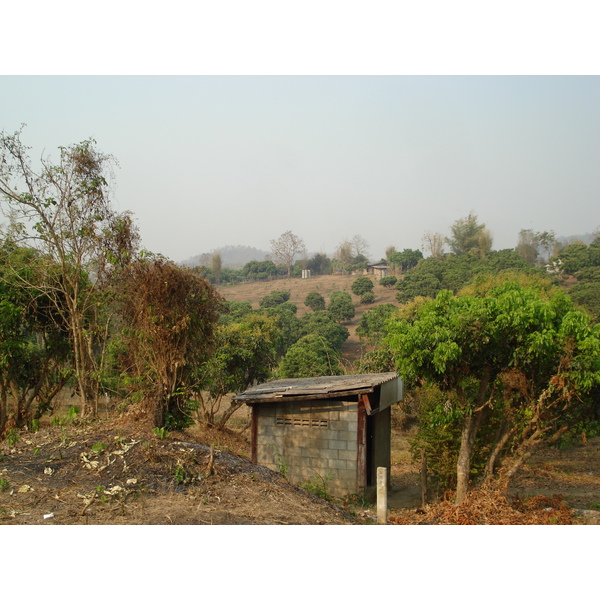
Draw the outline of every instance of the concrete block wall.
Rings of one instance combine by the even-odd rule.
[[[327,479],[329,492],[338,497],[347,494],[357,492],[357,433],[358,415],[356,402],[331,401],[314,401],[267,403],[258,406],[257,437],[257,462],[274,470],[285,470],[287,478],[297,486],[310,479],[318,478],[317,474]]]

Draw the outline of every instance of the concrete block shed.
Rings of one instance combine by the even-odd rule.
[[[321,477],[328,481],[329,491],[339,497],[352,493],[367,494],[375,488],[377,467],[388,467],[388,485],[391,462],[391,406],[401,400],[403,391],[402,381],[395,372],[384,373],[278,380],[257,385],[238,395],[236,401],[245,402],[252,410],[251,441],[252,461],[275,470],[285,470],[287,478],[296,485]]]

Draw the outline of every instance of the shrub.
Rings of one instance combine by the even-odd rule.
[[[331,294],[329,305],[327,310],[333,319],[338,322],[351,321],[355,314],[355,309],[350,294],[342,291],[336,291]]]
[[[380,285],[384,286],[385,287],[391,288],[395,286],[397,282],[397,278],[394,276],[385,276],[380,279]]]
[[[290,291],[276,291],[274,290],[260,300],[259,304],[261,308],[272,308],[284,303],[288,301],[290,297]]]
[[[315,291],[308,293],[305,299],[304,304],[309,308],[314,311],[320,311],[325,310],[326,306],[325,298],[319,293]]]
[[[352,284],[351,289],[354,294],[361,297],[364,293],[372,291],[374,287],[372,280],[367,277],[363,276],[356,279]]]
[[[370,304],[374,303],[375,299],[375,294],[371,291],[362,294],[360,300],[361,304]]]

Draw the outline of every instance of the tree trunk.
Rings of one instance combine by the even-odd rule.
[[[226,409],[219,420],[217,427],[219,429],[223,428],[231,417],[243,404],[241,403],[235,403],[231,400],[229,407]]]
[[[457,463],[457,482],[455,504],[456,506],[465,500],[467,495],[470,476],[471,464],[474,443],[477,431],[477,420],[473,414],[469,414],[462,429],[461,442]]]
[[[486,463],[483,479],[485,485],[492,480],[497,459],[507,443],[515,432],[516,431],[516,427],[509,429],[507,420],[502,423],[500,431],[498,435],[493,449]]]
[[[0,439],[1,439],[6,425],[7,417],[7,393],[4,381],[0,378]]]
[[[525,461],[531,456],[535,448],[543,441],[549,444],[553,443],[559,439],[564,433],[570,429],[569,425],[564,425],[549,438],[544,440],[542,430],[538,429],[526,440],[520,446],[513,461],[504,469],[499,478],[497,485],[498,489],[503,490],[507,489],[512,478]]]
[[[473,451],[476,436],[488,410],[487,393],[489,385],[493,378],[492,368],[488,367],[485,370],[479,385],[477,399],[475,403],[476,407],[472,412],[467,415],[462,431],[461,438],[461,443],[457,463],[457,481],[455,505],[462,503],[465,499],[468,491]]]

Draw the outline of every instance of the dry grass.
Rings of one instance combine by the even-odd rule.
[[[396,290],[386,288],[380,285],[377,278],[369,276],[374,283],[375,302],[370,305],[361,305],[357,296],[353,295],[351,291],[352,282],[360,275],[325,275],[312,277],[308,279],[280,279],[272,281],[246,283],[234,285],[223,285],[218,288],[219,292],[229,301],[249,301],[254,309],[258,309],[260,300],[274,290],[290,292],[290,301],[296,304],[298,308],[297,314],[298,318],[311,311],[304,304],[304,300],[309,293],[315,291],[322,294],[327,302],[332,292],[337,291],[346,291],[352,296],[356,312],[355,317],[349,322],[343,324],[348,328],[350,336],[343,346],[342,350],[343,358],[347,363],[350,371],[353,362],[362,356],[366,349],[356,334],[356,329],[363,313],[379,304],[392,303],[396,304]]]
[[[555,524],[568,525],[573,524],[575,520],[572,512],[565,504],[562,497],[558,495],[546,496],[538,496],[521,499],[517,497],[510,499],[496,491],[480,489],[470,493],[465,501],[456,507],[448,500],[409,512],[405,511],[391,515],[389,521],[394,524],[415,525],[421,524],[436,525],[542,525]]]

